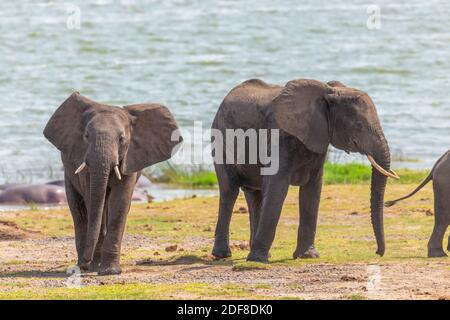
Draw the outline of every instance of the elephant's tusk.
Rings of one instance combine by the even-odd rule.
[[[86,167],[86,163],[84,162],[76,169],[75,174],[81,173],[80,172]]]
[[[115,166],[114,169],[116,176],[118,179],[119,180],[121,180],[121,176],[118,166]]]
[[[400,177],[392,170],[387,171],[380,166],[371,155],[367,155],[368,159],[374,168],[378,170],[379,172],[388,177],[390,177],[398,180]]]

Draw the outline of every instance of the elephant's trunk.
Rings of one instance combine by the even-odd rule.
[[[108,181],[111,171],[111,163],[110,158],[105,151],[105,142],[102,138],[96,140],[92,155],[93,155],[89,161],[90,177],[90,195],[88,211],[88,228],[83,256],[84,264],[88,265],[92,261],[96,246],[100,235],[104,210]]]
[[[371,220],[377,243],[377,255],[383,256],[385,252],[384,225],[383,216],[383,211],[384,195],[387,181],[387,177],[374,167],[372,168],[371,191]],[[372,155],[377,164],[379,165],[387,171],[390,171],[390,154],[388,145],[386,140],[382,137],[381,141]]]

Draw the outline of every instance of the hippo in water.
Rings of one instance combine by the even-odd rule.
[[[27,204],[31,203],[40,204],[63,204],[67,202],[64,188],[60,186],[49,184],[35,184],[31,185],[17,185],[11,186],[7,188],[0,192],[0,204]]]
[[[33,203],[36,204],[63,204],[67,203],[64,184],[64,180],[56,180],[41,184],[6,184],[0,185],[0,204],[10,204],[21,205]],[[133,193],[132,200],[134,202],[148,202],[150,200],[145,189],[151,186],[151,182],[146,178],[140,177]]]

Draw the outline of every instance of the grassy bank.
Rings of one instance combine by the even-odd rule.
[[[176,184],[188,187],[199,188],[209,188],[217,186],[217,178],[215,172],[208,168],[202,167],[194,167],[186,170],[186,167],[178,166],[166,165],[161,167],[157,174],[151,175],[151,180],[155,182]],[[369,182],[371,178],[371,167],[367,165],[358,163],[348,163],[344,164],[327,162],[324,169],[324,184],[330,185],[333,184],[357,184]],[[421,170],[401,169],[396,171],[401,177],[401,179],[391,183],[410,184],[420,183],[428,174],[428,170]]]
[[[319,299],[426,298],[449,298],[448,291],[450,275],[449,258],[426,259],[426,248],[434,221],[431,185],[427,186],[418,196],[385,211],[386,255],[381,258],[375,254],[376,246],[370,221],[369,184],[324,185],[317,231],[316,246],[322,256],[317,260],[291,259],[296,245],[298,214],[298,188],[292,187],[285,202],[271,253],[271,262],[267,264],[247,263],[245,259],[248,253],[249,223],[245,200],[241,193],[235,207],[231,227],[231,246],[233,258],[216,261],[210,256],[217,216],[218,198],[195,198],[157,203],[132,205],[128,219],[122,253],[123,275],[100,278],[91,272],[81,277],[81,288],[69,288],[66,270],[76,260],[71,217],[67,209],[60,209],[14,212],[0,212],[0,299],[106,299],[234,299],[276,298],[281,299]],[[367,265],[378,266],[382,275],[381,288],[374,292],[367,289],[370,273]],[[416,185],[396,184],[388,186],[386,198],[390,199],[403,195]]]
[[[371,179],[371,174],[372,168],[369,166],[364,164],[356,163],[341,164],[329,162],[325,164],[324,173],[324,184],[357,184],[369,182]],[[401,178],[401,179],[397,181],[390,179],[390,183],[405,184],[413,184],[422,182],[429,173],[429,171],[427,170],[400,169],[396,171]]]
[[[189,187],[198,188],[209,188],[217,186],[217,178],[215,172],[202,166],[196,167],[187,168],[183,166],[164,165],[161,166],[156,174],[149,174],[149,177],[152,182],[159,183],[163,183],[176,184]]]

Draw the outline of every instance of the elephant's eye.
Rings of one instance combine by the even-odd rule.
[[[88,133],[85,133],[84,135],[84,139],[87,140],[88,140],[89,136]]]
[[[121,144],[125,142],[125,136],[123,133],[119,135],[119,141]]]

